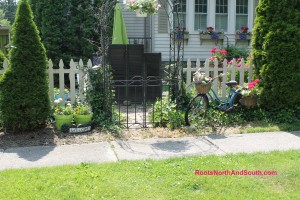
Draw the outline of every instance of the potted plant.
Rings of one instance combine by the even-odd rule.
[[[216,42],[217,43],[219,39],[224,39],[224,32],[216,30],[211,26],[210,26],[204,31],[199,30],[200,36],[200,40],[202,44],[202,40],[215,40]]]
[[[161,6],[157,1],[158,0],[128,0],[123,3],[126,4],[127,9],[130,10],[136,11],[137,15],[137,17],[146,17],[148,13],[149,14],[152,14],[150,15],[157,13],[158,11]]]
[[[206,73],[200,72],[198,69],[193,75],[193,82],[195,83],[195,87],[198,93],[200,94],[204,94],[208,93],[211,88],[212,82],[213,79],[205,74]]]
[[[54,113],[55,123],[57,130],[61,130],[62,125],[66,124],[67,125],[71,125],[73,120],[73,109],[71,104],[69,103],[65,105],[67,106],[62,106],[59,104],[63,101],[62,100],[61,98],[58,99],[53,102],[56,104],[54,108]]]
[[[248,84],[246,87],[242,88],[241,93],[242,95],[241,104],[248,108],[255,107],[257,105],[257,101],[260,94],[260,90],[259,85],[260,80],[259,79],[255,79],[255,80],[249,83]]]
[[[173,32],[174,32],[175,39],[179,40],[180,39],[189,39],[189,31],[185,28],[187,27],[179,27],[177,26]]]
[[[243,41],[247,40],[251,40],[252,34],[253,33],[249,32],[249,28],[246,26],[242,26],[239,31],[238,29],[236,32],[236,40],[245,40]]]
[[[86,104],[78,103],[74,108],[74,117],[76,124],[77,125],[81,124],[81,125],[90,123],[92,121],[93,113],[91,111],[90,107]]]

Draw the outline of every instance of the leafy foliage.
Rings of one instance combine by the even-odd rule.
[[[178,128],[184,125],[185,124],[184,119],[184,113],[180,110],[177,109],[177,105],[168,98],[170,97],[166,97],[159,100],[157,100],[154,105],[154,108],[153,112],[149,114],[151,122],[156,126],[166,126],[172,129]]]
[[[108,129],[112,131],[118,131],[117,122],[117,114],[115,113],[114,102],[114,95],[113,91],[111,87],[111,80],[110,65],[102,66],[95,68],[88,69],[89,79],[89,86],[87,92],[87,99],[91,107],[93,114],[93,119],[96,124],[101,127]]]
[[[6,25],[13,24],[15,17],[17,5],[17,1],[15,0],[1,0],[0,3],[0,10],[2,10],[4,15],[3,18],[8,20],[2,21],[1,22],[2,25]],[[4,24],[2,23],[5,22]]]
[[[300,4],[299,0],[277,0],[273,1],[261,0],[257,9],[257,15],[256,24],[254,28],[254,39],[253,43],[254,51],[254,62],[256,70],[256,73],[260,75],[262,85],[261,104],[265,109],[272,110],[293,109],[300,105],[299,97],[300,93],[298,82],[296,81],[300,79],[300,59],[299,55],[300,43],[299,44],[300,37],[299,20],[300,12],[299,8]]]
[[[1,91],[0,107],[2,112],[3,123],[6,129],[14,132],[23,131],[30,131],[45,126],[46,121],[50,113],[50,102],[48,92],[47,71],[47,61],[44,47],[40,40],[36,26],[33,20],[32,12],[27,0],[20,0],[15,21],[12,29],[14,37],[12,42],[15,47],[10,50],[10,62],[9,67],[2,77],[0,85]]]

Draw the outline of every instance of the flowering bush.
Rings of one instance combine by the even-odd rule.
[[[204,31],[200,31],[200,34],[207,35],[211,35],[212,40],[213,39],[217,39],[215,40],[219,39],[219,34],[223,34],[224,33],[217,30],[213,30],[215,29],[211,26],[210,26]]]
[[[58,105],[63,101],[62,98],[58,98],[60,99],[56,99],[54,102],[55,106],[54,107],[54,114],[57,115],[72,115],[74,111],[71,104],[69,103],[65,104],[67,105],[65,106]]]
[[[205,73],[198,71],[196,71],[193,75],[193,79],[194,83],[199,84],[199,83],[202,84],[206,84],[211,83],[213,79],[210,77],[208,75],[207,77]]]
[[[260,95],[260,91],[259,84],[260,80],[258,79],[256,79],[252,82],[248,83],[247,87],[243,88],[242,89],[241,94],[246,97],[249,96],[256,96]]]
[[[137,11],[137,9],[140,13],[144,13],[153,14],[157,13],[159,9],[161,6],[157,1],[157,0],[124,0],[124,2],[122,3],[126,4],[127,9]]]
[[[74,114],[77,115],[87,115],[92,114],[90,107],[86,104],[78,103],[77,106],[74,107]]]
[[[213,64],[215,59],[217,59],[219,64],[221,64],[224,60],[225,58],[226,60],[227,53],[228,52],[224,49],[217,50],[217,48],[212,48],[211,51],[212,56],[211,56],[209,60],[210,60],[210,64]]]

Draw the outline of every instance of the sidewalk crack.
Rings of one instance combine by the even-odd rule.
[[[118,162],[119,161],[121,160],[119,158],[116,151],[115,150],[115,145],[111,142],[113,141],[109,141],[110,147],[112,150]]]

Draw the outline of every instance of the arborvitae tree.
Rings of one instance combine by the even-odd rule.
[[[9,20],[8,21],[10,22],[11,25],[14,21],[15,15],[17,5],[16,0],[0,0],[0,9],[2,9],[3,10],[5,14],[5,18]]]
[[[10,62],[9,67],[1,78],[0,85],[1,96],[0,103],[0,109],[2,113],[2,118],[4,126],[7,130],[14,132],[34,130],[45,126],[45,124],[50,113],[50,103],[48,91],[47,60],[44,48],[39,36],[37,28],[33,20],[33,17],[31,9],[27,0],[20,0],[17,10],[16,18],[12,29],[13,35],[12,42],[14,47],[10,51]]]
[[[258,6],[256,24],[254,30],[254,40],[253,45],[254,49],[255,67],[260,71],[260,75],[262,86],[261,105],[269,110],[278,110],[288,108],[300,108],[300,103],[299,99],[300,95],[300,89],[298,81],[300,80],[300,59],[299,55],[300,47],[300,31],[299,27],[300,21],[300,0],[261,0]]]
[[[70,51],[70,47],[74,44],[71,44],[70,35],[70,0],[44,0],[43,3],[41,25],[40,29],[41,31],[42,41],[45,45],[46,51],[48,58],[52,60],[55,65],[58,65],[60,59],[64,59],[62,60],[66,63],[70,63],[69,62],[73,54]]]
[[[81,58],[86,59],[84,60],[91,58],[92,54],[98,49],[93,45],[89,42],[94,40],[96,36],[95,37],[95,32],[94,27],[97,23],[94,17],[93,9],[93,5],[91,1],[81,0],[71,0],[71,14],[70,33],[69,37],[71,40],[72,45],[71,46],[70,53],[73,59],[78,60]]]
[[[269,30],[272,20],[272,15],[271,17],[268,10],[272,9],[272,7],[268,9],[268,3],[265,2],[271,2],[268,0],[260,0],[258,5],[256,8],[256,13],[255,24],[253,30],[253,34],[252,43],[253,49],[252,53],[254,57],[253,61],[254,63],[254,71],[256,76],[260,76],[260,71],[262,67],[266,62],[264,58],[264,50],[263,46],[265,39],[266,35],[268,34]]]

